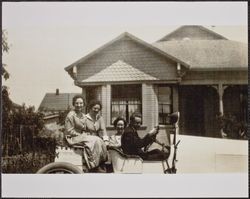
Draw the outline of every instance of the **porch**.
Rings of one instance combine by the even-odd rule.
[[[234,119],[234,123],[237,125],[243,125],[247,123],[247,85],[226,85],[222,87],[222,88],[210,85],[183,85],[179,87],[179,99],[180,121],[180,130],[181,134],[190,135],[202,136],[209,137],[221,137],[221,128],[220,117],[224,117],[229,120],[230,119]],[[237,132],[233,132],[229,136],[235,139],[239,138]],[[240,126],[236,127],[240,129]]]

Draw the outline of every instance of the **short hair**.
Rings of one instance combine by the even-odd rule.
[[[130,117],[130,123],[135,121],[135,117],[137,117],[142,118],[142,117],[141,113],[137,112],[136,112],[132,113],[132,115]]]
[[[84,106],[85,104],[85,100],[83,96],[79,94],[78,94],[74,96],[72,100],[72,105],[74,106],[77,99],[80,98],[83,100]]]
[[[88,109],[90,110],[93,106],[98,105],[100,106],[100,110],[102,110],[102,105],[100,101],[98,100],[91,100],[88,105]]]
[[[120,120],[124,122],[124,127],[126,127],[127,123],[125,119],[122,117],[118,116],[114,121],[113,123],[116,128],[117,126],[117,124]]]

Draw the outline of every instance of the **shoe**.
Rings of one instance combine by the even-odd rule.
[[[106,168],[101,166],[99,166],[97,167],[92,169],[88,172],[95,173],[107,173]]]
[[[99,166],[99,168],[98,166],[96,172],[99,173],[106,173],[106,171],[107,173],[106,168],[103,168]]]

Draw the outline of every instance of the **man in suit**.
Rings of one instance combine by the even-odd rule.
[[[141,125],[142,121],[142,117],[141,114],[137,113],[133,113],[130,117],[130,122],[128,127],[126,127],[124,132],[121,138],[121,146],[124,153],[130,155],[138,155],[144,160],[166,160],[169,156],[170,150],[166,151],[162,151],[158,149],[150,150],[152,151],[143,151],[142,148],[147,146],[152,143],[155,139],[159,129],[155,128],[153,129],[142,138],[140,138],[137,132],[137,131]]]

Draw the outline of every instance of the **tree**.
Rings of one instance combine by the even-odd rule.
[[[2,54],[4,53],[8,53],[9,51],[9,46],[7,38],[7,32],[6,30],[2,30]],[[3,63],[2,64],[2,69],[1,74],[4,78],[6,80],[8,79],[10,75],[6,69],[6,67],[7,65]]]
[[[23,146],[28,146],[27,149],[31,150],[33,146],[33,139],[37,136],[44,126],[43,114],[39,112],[35,112],[34,106],[26,107],[24,103],[23,106],[18,105],[12,102],[9,96],[8,90],[6,86],[2,86],[2,130],[1,134],[2,138],[2,146],[3,156],[8,155],[18,154],[20,152],[21,141]]]

